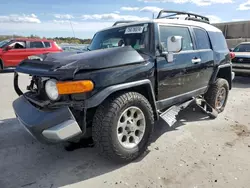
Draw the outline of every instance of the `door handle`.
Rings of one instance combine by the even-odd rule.
[[[194,58],[193,60],[192,58],[192,63],[195,64],[202,62],[201,61],[201,59],[199,58]]]

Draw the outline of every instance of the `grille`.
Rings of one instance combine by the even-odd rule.
[[[234,63],[250,63],[250,58],[244,58],[246,57],[242,58],[240,57],[236,57],[231,61]]]

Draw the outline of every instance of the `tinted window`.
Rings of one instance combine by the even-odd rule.
[[[200,49],[209,49],[211,48],[210,45],[209,39],[206,31],[200,29],[194,28],[194,32],[196,36],[197,48]]]
[[[250,44],[241,44],[235,48],[234,51],[235,52],[250,52]]]
[[[51,46],[50,42],[44,42],[45,48],[50,48]]]
[[[193,50],[193,45],[190,34],[189,29],[184,27],[180,27],[164,26],[160,26],[160,41],[162,45],[166,50],[167,48],[167,43],[168,37],[175,36],[182,36],[183,38],[183,42],[182,51],[191,50]]]
[[[30,48],[44,48],[43,43],[39,41],[33,41],[35,42],[30,42]]]
[[[218,32],[209,32],[209,36],[211,40],[212,46],[215,51],[226,50],[228,50],[229,51],[225,38],[223,34],[224,33]]]

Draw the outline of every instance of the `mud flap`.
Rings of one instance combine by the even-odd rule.
[[[196,99],[192,99],[190,100],[178,105],[175,105],[169,108],[164,112],[160,114],[160,117],[171,127],[175,124],[177,120],[176,118],[180,111],[184,109],[188,106],[189,106],[189,104],[193,102]]]

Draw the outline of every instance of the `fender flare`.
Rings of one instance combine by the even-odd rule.
[[[91,108],[96,107],[99,105],[107,98],[112,94],[118,91],[120,91],[126,89],[132,88],[140,86],[147,86],[148,91],[151,96],[149,97],[152,99],[148,99],[151,105],[154,112],[155,117],[158,119],[158,115],[157,111],[156,104],[155,96],[152,84],[150,80],[149,79],[145,79],[143,80],[126,83],[115,85],[110,86],[104,89],[91,97],[85,101],[84,102],[83,106],[85,107],[83,108]]]
[[[230,76],[229,74],[231,82],[230,84],[229,82],[230,87],[232,86],[233,74],[232,69],[232,65],[231,63],[227,63],[227,64],[220,65],[217,67],[216,68],[211,78],[210,83],[211,84],[213,84],[216,80],[218,74],[220,70],[224,68],[228,68],[229,67],[231,71],[230,72]]]

